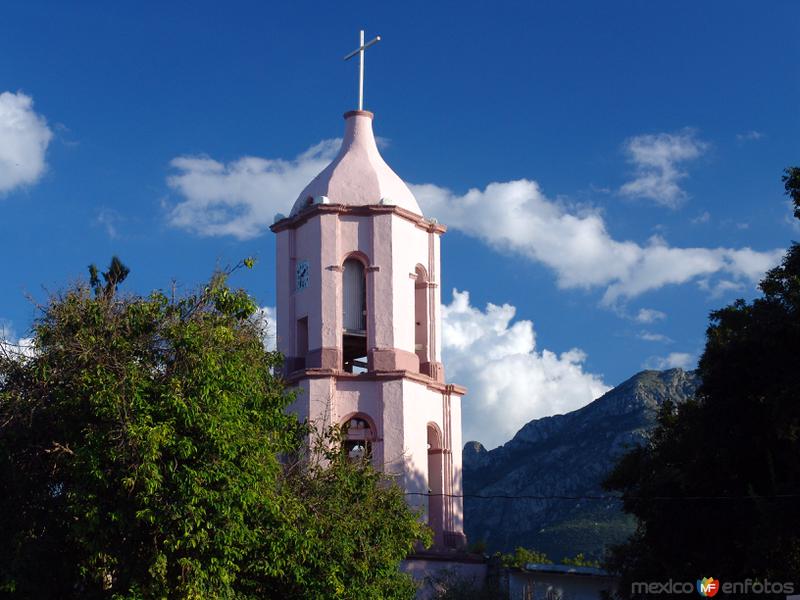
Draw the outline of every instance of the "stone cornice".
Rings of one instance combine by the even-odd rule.
[[[429,221],[422,216],[401,207],[392,205],[375,205],[353,206],[342,204],[315,204],[305,209],[296,215],[284,218],[274,223],[270,228],[274,233],[288,229],[295,229],[314,217],[323,214],[339,214],[359,216],[372,216],[380,214],[394,214],[412,223],[421,229],[441,235],[448,229],[445,225]]]
[[[299,370],[291,373],[286,377],[286,383],[295,384],[303,379],[335,378],[343,380],[354,381],[396,380],[401,379],[408,379],[426,385],[428,389],[434,390],[443,393],[448,393],[463,396],[468,392],[464,386],[439,382],[424,374],[404,370],[392,371],[375,371],[356,374],[334,369],[312,368]]]

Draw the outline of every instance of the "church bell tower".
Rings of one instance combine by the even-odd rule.
[[[440,239],[446,228],[432,219],[425,219],[411,190],[380,156],[373,133],[373,113],[356,109],[345,114],[345,134],[337,157],[301,192],[288,217],[280,216],[272,226],[277,245],[277,344],[286,359],[285,374],[289,384],[300,389],[291,410],[321,426],[335,424],[346,426],[345,450],[353,456],[367,455],[375,466],[391,476],[407,493],[409,505],[421,508],[434,533],[434,547],[441,549],[464,547],[461,448],[461,399],[466,389],[446,382],[441,357]]]

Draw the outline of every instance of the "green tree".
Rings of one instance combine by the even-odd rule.
[[[157,291],[147,297],[119,296],[117,289],[129,272],[116,257],[100,283],[97,268],[90,267],[91,285],[78,285],[51,300],[34,326],[34,353],[26,357],[0,351],[0,598],[413,598],[411,582],[397,567],[418,540],[428,541],[428,531],[408,508],[401,491],[366,464],[349,463],[335,451],[336,437],[322,439],[323,457],[306,443],[313,430],[285,411],[292,398],[275,372],[282,360],[278,353],[266,352],[253,298],[227,285],[227,273],[219,273],[199,292],[177,300]]]
[[[284,478],[288,496],[297,503],[296,517],[292,521],[293,527],[303,532],[302,546],[297,549],[304,559],[288,577],[278,578],[270,577],[268,568],[265,588],[274,591],[275,597],[303,600],[307,598],[327,599],[332,597],[390,599],[414,598],[416,591],[414,581],[399,572],[399,562],[407,556],[416,539],[427,545],[431,542],[430,531],[410,514],[403,491],[371,467],[369,459],[353,461],[340,449],[343,432],[334,427],[318,438],[310,457],[303,457],[290,467],[291,475]]]
[[[566,556],[561,562],[561,564],[566,565],[580,567],[600,567],[599,561],[593,560],[585,557],[583,553],[579,553],[574,557],[570,558]]]
[[[605,483],[609,489],[621,491],[625,510],[638,518],[638,528],[630,540],[612,551],[607,566],[623,574],[622,593],[630,589],[630,582],[685,578],[690,581],[707,574],[725,581],[750,577],[794,581],[800,569],[800,390],[800,245],[793,243],[780,265],[769,271],[759,286],[763,294],[751,303],[740,300],[711,314],[706,346],[698,366],[702,381],[696,399],[680,406],[664,405],[650,443],[625,454]],[[800,168],[787,169],[783,178],[786,191],[794,202],[795,214],[800,219]]]
[[[513,553],[505,554],[500,555],[503,566],[510,567],[524,568],[526,564],[532,563],[541,564],[552,564],[553,561],[544,553],[534,549],[530,549],[522,547],[517,547]]]

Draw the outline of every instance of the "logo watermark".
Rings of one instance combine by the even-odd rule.
[[[720,588],[720,582],[712,577],[704,578],[697,580],[696,587],[697,590],[700,595],[706,597],[712,597],[716,595]]]
[[[703,577],[694,583],[687,581],[676,581],[672,579],[659,582],[632,582],[631,587],[631,595],[644,595],[651,596],[660,595],[693,594],[698,593],[703,597],[711,598],[718,594],[745,595],[759,595],[763,594],[774,595],[789,595],[794,593],[796,588],[794,582],[777,582],[764,579],[746,579],[742,581],[721,581],[712,577]]]

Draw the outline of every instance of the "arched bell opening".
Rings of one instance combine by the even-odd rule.
[[[367,368],[367,324],[366,279],[366,265],[359,258],[349,257],[343,264],[342,282],[343,294],[342,313],[343,333],[342,342],[343,370],[347,372],[364,372]]]
[[[376,438],[376,433],[374,424],[368,416],[361,413],[357,413],[344,421],[342,425],[343,438],[342,447],[343,451],[350,460],[369,460],[372,456],[372,445]]]

